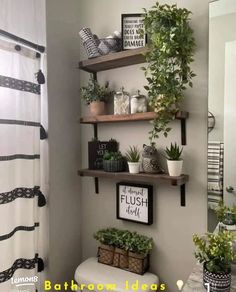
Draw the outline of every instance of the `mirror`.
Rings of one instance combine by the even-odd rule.
[[[209,231],[213,231],[218,223],[213,208],[218,205],[219,200],[223,198],[225,204],[230,206],[236,203],[236,106],[236,0],[219,0],[210,3],[209,16],[209,77],[208,114],[208,227]]]

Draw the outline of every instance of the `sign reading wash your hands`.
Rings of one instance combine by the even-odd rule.
[[[117,183],[117,218],[120,219],[126,220],[149,225],[153,224],[153,189],[151,185],[130,184],[128,183]]]

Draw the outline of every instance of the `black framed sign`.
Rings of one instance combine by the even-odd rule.
[[[153,187],[150,185],[135,184],[131,183],[121,182],[117,184],[117,219],[120,219],[150,225],[153,223]]]
[[[137,14],[122,14],[121,17],[121,21],[122,41],[122,49],[124,50],[140,48],[145,46],[147,42],[147,38],[144,27],[143,18],[144,20],[143,14],[139,14],[135,13]],[[145,33],[141,34],[141,32],[142,31]]]

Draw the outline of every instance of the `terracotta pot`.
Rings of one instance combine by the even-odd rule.
[[[128,267],[128,252],[126,250],[119,248],[115,248],[113,263],[113,266],[118,267],[122,269],[127,269]]]
[[[114,247],[112,246],[102,244],[98,249],[98,262],[109,265],[111,265],[113,264],[114,252]]]
[[[223,272],[217,273],[213,273],[207,270],[206,265],[204,262],[203,271],[203,283],[205,288],[207,289],[207,284],[211,285],[210,286],[210,291],[213,292],[228,292],[230,291],[231,281],[231,271],[230,271],[227,273]]]
[[[92,116],[101,115],[105,115],[106,113],[106,111],[105,102],[97,101],[93,101],[95,102],[90,103],[89,108],[90,108],[90,112]]]
[[[132,272],[142,275],[148,270],[149,266],[149,255],[144,255],[136,253],[131,252],[129,251],[128,255],[129,267],[129,271]]]

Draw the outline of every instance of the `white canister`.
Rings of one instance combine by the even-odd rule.
[[[131,114],[138,113],[147,112],[147,100],[146,96],[142,95],[140,95],[140,91],[138,91],[138,94],[132,96],[131,99],[131,103],[130,101],[131,107]]]
[[[116,115],[129,114],[130,110],[130,97],[128,93],[123,90],[123,88],[122,87],[122,91],[116,92],[114,96],[114,114]]]

